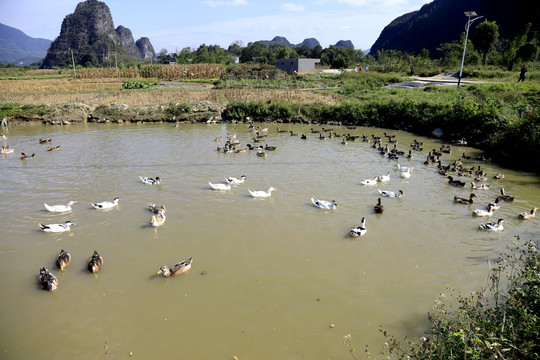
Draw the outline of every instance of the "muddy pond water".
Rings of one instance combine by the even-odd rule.
[[[390,160],[360,139],[343,146],[341,137],[323,140],[311,132],[313,125],[255,124],[267,128],[265,144],[278,147],[260,158],[253,149],[240,153],[218,153],[216,138],[235,133],[241,148],[254,141],[245,124],[91,124],[66,126],[21,126],[2,129],[15,153],[0,158],[0,203],[2,210],[0,244],[0,358],[19,359],[174,358],[221,359],[349,359],[342,337],[349,333],[358,352],[367,344],[374,355],[385,342],[378,330],[381,326],[396,336],[422,336],[433,301],[450,286],[463,294],[485,286],[489,263],[516,238],[534,239],[538,232],[538,220],[518,221],[517,214],[540,204],[540,176],[511,170],[475,160],[482,152],[471,147],[455,147],[441,159],[447,165],[465,152],[474,158],[462,161],[468,167],[480,165],[489,176],[490,190],[473,190],[479,196],[471,206],[453,203],[454,195],[469,196],[471,188],[450,186],[434,165],[423,165],[429,149],[439,149],[442,142],[401,131],[367,128],[333,127],[336,134],[396,135],[398,148],[407,152],[413,139],[424,142],[424,151],[412,151],[413,159]],[[504,204],[489,218],[472,217],[472,211],[494,200],[502,187],[517,199]],[[170,265],[193,256],[192,268],[186,273],[168,279],[155,274],[162,265]],[[58,276],[59,288],[51,292],[40,289],[36,280],[42,265]],[[166,205],[166,222],[158,228],[151,227],[148,202]],[[213,191],[207,182],[224,183],[225,177],[246,175],[246,181],[226,191]],[[43,233],[37,224],[62,223],[68,220],[76,223],[68,233]],[[91,275],[85,266],[95,249],[105,258],[100,273]],[[378,189],[405,192],[401,198],[382,198],[384,214],[375,214],[373,208],[380,196]],[[63,273],[55,265],[56,256],[62,248],[71,253],[72,263]],[[480,231],[479,223],[506,219],[503,232]],[[43,204],[63,204],[77,200],[69,213],[49,213]],[[337,210],[323,210],[312,206],[311,197],[338,202]],[[348,231],[365,217],[367,233],[359,238],[351,238]],[[119,205],[107,211],[93,209],[91,203],[111,200],[120,197]],[[361,181],[390,173],[390,181],[371,186],[361,185]],[[270,198],[252,198],[247,190],[265,190],[276,187]],[[414,167],[411,178],[402,179],[395,165]],[[161,177],[160,185],[142,184],[139,177]],[[36,155],[33,159],[20,160],[20,152]],[[308,135],[305,140],[279,130]],[[492,179],[498,172],[504,172],[504,179]],[[40,144],[38,139],[52,139],[50,144]],[[469,183],[471,178],[454,176]],[[60,145],[57,151],[45,150]]]

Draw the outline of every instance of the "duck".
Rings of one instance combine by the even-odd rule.
[[[240,184],[244,183],[247,178],[245,175],[243,175],[239,178],[233,177],[227,177],[225,178],[228,183],[231,184]]]
[[[529,212],[523,212],[519,213],[518,217],[521,219],[527,220],[532,219],[535,217],[536,211],[539,209],[535,207]]]
[[[51,143],[52,141],[52,139],[39,139],[39,144],[44,144]]]
[[[248,190],[251,196],[254,197],[259,198],[263,198],[270,197],[273,191],[277,190],[271,186],[267,191],[254,191]]]
[[[58,280],[55,275],[50,272],[49,270],[44,267],[40,267],[40,273],[38,279],[39,284],[41,288],[45,290],[52,291],[56,290],[59,284]]]
[[[367,230],[365,225],[366,223],[366,221],[364,217],[363,217],[360,222],[360,225],[357,226],[352,228],[349,233],[350,233],[350,236],[355,237],[360,237],[366,234]]]
[[[499,219],[496,223],[494,222],[481,223],[479,226],[480,229],[488,231],[501,231],[505,228],[503,228],[503,223],[506,221],[503,219]]]
[[[452,142],[454,146],[455,145],[463,146],[467,145],[467,142],[465,137],[460,138],[462,139],[456,140],[455,140]]]
[[[505,177],[504,173],[498,173],[494,175],[494,178],[497,179],[503,179]]]
[[[120,200],[117,196],[116,198],[114,198],[112,202],[108,201],[105,201],[97,203],[92,203],[91,205],[96,209],[109,209],[114,207],[118,205]]]
[[[315,207],[316,207],[327,210],[331,210],[336,209],[337,205],[338,205],[335,200],[330,201],[317,199],[311,198],[311,201]]]
[[[277,128],[277,132],[280,133],[287,133],[288,131],[287,130],[283,130],[279,128]]]
[[[164,214],[166,211],[166,207],[163,205],[157,205],[154,203],[149,203],[148,205],[148,209],[153,213],[157,214],[161,211]]]
[[[366,179],[360,182],[362,185],[373,186],[371,185],[376,185],[378,181],[378,177],[373,178],[375,179]]]
[[[164,210],[159,210],[156,215],[153,215],[151,219],[150,224],[153,227],[158,227],[164,224],[164,223],[166,219],[165,212]]]
[[[1,150],[1,154],[6,155],[10,154],[14,152],[14,150],[12,147],[11,149],[9,145],[5,146],[2,146]]]
[[[379,193],[383,196],[388,197],[394,197],[398,198],[402,196],[404,191],[400,190],[396,193],[391,191],[382,191],[379,189],[378,188]]]
[[[161,274],[165,277],[169,277],[178,275],[186,272],[191,269],[192,262],[193,258],[191,257],[188,259],[180,262],[173,265],[169,267],[165,265],[164,265],[158,270],[157,275]]]
[[[515,200],[514,196],[512,196],[505,194],[505,192],[504,188],[501,188],[500,192],[501,192],[500,198],[505,201],[509,201],[510,202]]]
[[[377,213],[383,213],[384,211],[384,207],[381,202],[381,198],[378,198],[378,202],[377,203],[374,207],[374,212]]]
[[[469,197],[470,198],[463,197],[456,195],[454,197],[454,201],[455,203],[464,204],[472,204],[474,200],[472,199],[474,198],[478,198],[477,194],[471,193]]]
[[[400,174],[401,178],[410,178],[412,175],[412,168],[408,168],[410,169],[406,171],[400,171]]]
[[[481,217],[488,216],[492,216],[493,214],[493,206],[490,204],[488,204],[487,209],[477,209],[473,210],[472,215],[475,216]]]
[[[266,152],[262,150],[258,150],[256,154],[258,155],[256,156],[262,157],[266,157],[267,155],[267,153]]]
[[[292,132],[294,131],[289,131],[291,137],[292,136],[297,136],[300,134],[296,133]]]
[[[155,179],[150,177],[139,177],[142,183],[147,184],[153,185],[157,185],[160,184],[161,180],[160,177],[156,177]]]
[[[302,140],[306,140],[307,138],[308,137],[304,134],[302,134],[301,137]]]
[[[411,167],[406,167],[400,166],[399,162],[398,164],[395,165],[395,167],[396,167],[398,171],[405,172],[412,172],[413,168]]]
[[[208,183],[213,190],[217,190],[222,191],[231,190],[231,184],[229,183],[223,184],[225,183],[219,183],[213,184],[215,183],[208,182]]]
[[[383,182],[390,181],[390,174],[389,172],[385,175],[384,175],[377,177],[377,181],[379,182]]]
[[[59,232],[63,232],[70,231],[70,227],[74,225],[76,225],[69,220],[62,224],[48,224],[46,225],[39,223],[39,225],[42,231],[47,232],[55,233]]]
[[[72,205],[78,202],[76,201],[71,201],[64,205],[52,205],[52,206],[45,203],[44,202],[44,207],[50,212],[58,213],[63,212],[68,212],[72,210]]]
[[[66,268],[70,265],[71,261],[71,255],[66,251],[62,249],[58,255],[56,260],[56,264],[59,269],[63,271]]]
[[[490,203],[486,206],[486,210],[490,204],[493,210],[497,210],[500,209],[500,196],[498,196],[495,200],[495,201]]]
[[[268,151],[275,151],[277,147],[275,146],[270,146],[267,144],[264,149]]]
[[[451,185],[456,186],[463,187],[465,186],[465,182],[458,180],[454,180],[452,176],[448,176],[448,183]]]
[[[490,188],[490,184],[488,183],[479,184],[475,184],[475,182],[472,182],[469,184],[471,188],[478,190],[488,190]]]
[[[0,139],[6,140],[7,138],[5,134],[4,133],[0,133]]]
[[[22,160],[26,160],[31,159],[35,157],[35,153],[30,154],[32,155],[26,155],[23,151],[21,154],[21,158]]]
[[[97,273],[102,269],[103,263],[103,258],[95,249],[89,261],[87,266],[88,270],[92,273]]]
[[[262,145],[254,146],[250,144],[248,144],[246,145],[249,150],[263,150],[264,148],[264,146]]]

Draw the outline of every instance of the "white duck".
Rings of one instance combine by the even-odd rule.
[[[490,184],[488,183],[477,184],[473,182],[472,182],[469,184],[471,188],[478,190],[488,190],[490,188]]]
[[[77,201],[71,201],[66,204],[68,205],[52,205],[52,206],[45,203],[44,204],[45,208],[50,212],[68,212],[72,210],[72,208],[71,206],[75,203],[77,203]]]
[[[2,145],[1,152],[3,155],[7,155],[13,153],[14,151],[14,149],[9,147],[9,145],[5,146],[7,147],[3,146]]]
[[[484,216],[492,216],[493,214],[493,208],[492,204],[488,204],[487,206],[487,210],[485,209],[479,209],[473,210],[472,215],[475,216],[483,217]]]
[[[166,217],[163,211],[159,210],[161,211],[158,211],[157,215],[153,215],[151,220],[150,223],[151,226],[156,227],[160,226],[165,222],[166,218]]]
[[[400,174],[401,178],[410,178],[412,175],[412,169],[414,168],[406,168],[408,170],[401,170],[405,168],[402,168],[400,170]]]
[[[404,191],[400,190],[396,193],[391,191],[382,191],[379,189],[378,188],[379,193],[383,196],[388,197],[394,197],[398,198],[402,196]]]
[[[336,209],[337,205],[338,205],[335,200],[329,201],[317,199],[311,198],[311,201],[315,207],[316,207],[327,210],[331,210]]]
[[[114,207],[118,205],[120,199],[117,197],[113,199],[113,202],[107,201],[105,201],[97,203],[92,203],[91,205],[96,209],[109,209]]]
[[[70,221],[67,221],[63,224],[48,224],[46,225],[39,223],[39,225],[42,231],[47,232],[53,232],[53,233],[70,231],[70,227],[74,225],[76,225]]]
[[[225,178],[228,183],[231,184],[240,184],[244,183],[247,177],[244,175],[243,174],[240,178],[232,177],[227,177]]]
[[[501,231],[505,228],[503,228],[503,224],[505,221],[504,219],[500,219],[496,222],[498,223],[491,222],[485,223],[480,224],[479,227],[481,229],[489,231]]]
[[[141,181],[141,182],[145,184],[156,185],[160,184],[161,179],[158,177],[154,178],[146,177],[139,177]]]
[[[389,172],[385,175],[384,175],[377,177],[377,181],[379,182],[383,182],[390,181],[390,174]]]
[[[362,217],[360,225],[355,227],[350,230],[350,235],[354,237],[360,237],[364,235],[367,231],[366,227],[365,226],[366,221],[364,217],[363,219]]]
[[[412,172],[413,168],[411,167],[403,167],[399,165],[401,164],[396,164],[395,167],[396,167],[398,171],[403,172]]]
[[[213,190],[221,190],[219,191],[231,190],[231,186],[230,183],[225,184],[223,183],[218,183],[216,184],[209,182],[208,183]]]
[[[376,185],[378,181],[378,177],[373,178],[375,179],[366,179],[360,182],[362,185],[371,186]]]
[[[263,198],[270,197],[273,190],[274,192],[276,189],[272,187],[271,187],[267,190],[269,191],[254,191],[248,190],[251,196],[254,197]]]

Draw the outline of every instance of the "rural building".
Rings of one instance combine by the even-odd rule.
[[[276,68],[280,69],[290,74],[298,74],[315,73],[315,64],[320,63],[320,59],[295,58],[291,58],[289,59],[277,59],[275,64]]]

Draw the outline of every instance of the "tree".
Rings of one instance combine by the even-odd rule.
[[[311,58],[316,58],[314,59],[321,58],[321,57],[323,50],[322,46],[320,45],[316,45],[312,50],[311,54]]]
[[[483,57],[483,61],[484,65],[486,65],[489,52],[494,49],[495,45],[499,38],[499,31],[498,26],[495,21],[491,22],[486,20],[482,23],[478,25],[475,31],[473,38],[473,43],[478,50],[482,53]]]
[[[535,61],[537,57],[538,53],[538,48],[535,44],[531,43],[527,43],[522,46],[517,50],[516,54],[516,58],[518,61],[520,60],[525,62],[530,61]]]
[[[348,67],[355,61],[354,56],[354,50],[351,51],[344,48],[332,45],[330,47],[322,51],[321,58],[321,62],[330,66],[335,69],[346,68]]]

